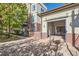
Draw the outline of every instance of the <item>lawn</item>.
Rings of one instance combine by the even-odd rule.
[[[0,35],[0,42],[4,42],[17,40],[24,39],[25,37],[17,35],[10,34],[10,37],[7,36],[9,35]]]

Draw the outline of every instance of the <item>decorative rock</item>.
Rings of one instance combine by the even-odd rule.
[[[50,41],[48,39],[48,43],[44,43],[40,41],[39,43],[39,40],[33,40],[29,39],[31,40],[22,40],[12,41],[8,42],[0,43],[0,56],[56,56],[54,55],[59,56],[71,56],[71,55],[68,49],[67,48],[67,44],[66,46],[65,42],[62,42],[58,40],[54,41],[56,42]],[[77,56],[78,54],[79,56],[79,53],[76,49],[69,45],[68,45],[70,50],[72,53],[72,54]]]

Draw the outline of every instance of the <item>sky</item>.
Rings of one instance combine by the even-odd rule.
[[[63,3],[44,3],[48,10],[52,10],[53,9],[61,6],[65,4]]]

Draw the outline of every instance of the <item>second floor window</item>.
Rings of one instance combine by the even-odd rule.
[[[35,5],[33,3],[32,7],[32,11],[36,10],[35,9]]]
[[[44,10],[45,9],[41,8],[41,12],[44,12]]]

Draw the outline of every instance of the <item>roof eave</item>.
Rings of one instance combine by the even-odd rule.
[[[71,4],[67,4],[55,9],[42,13],[38,14],[38,16],[42,17],[49,14],[60,11],[61,10],[67,9],[72,7],[77,6],[79,5],[78,3],[69,3]]]

